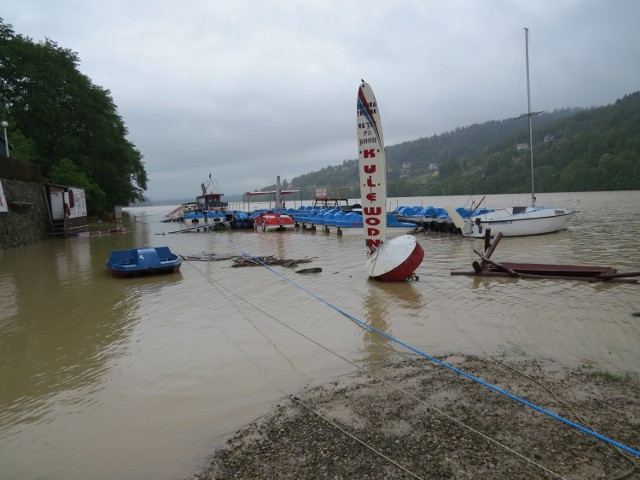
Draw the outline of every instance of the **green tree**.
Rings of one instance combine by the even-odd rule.
[[[111,210],[116,205],[123,205],[142,200],[147,186],[147,176],[142,155],[126,137],[128,132],[107,89],[96,85],[78,70],[79,59],[76,53],[60,47],[49,39],[36,43],[29,38],[14,33],[11,26],[0,20],[0,101],[20,132],[33,148],[28,159],[40,164],[44,175],[48,176],[53,166],[63,159],[69,159],[80,172],[84,173],[90,185],[97,186],[87,192],[89,213],[96,214]]]
[[[95,184],[88,179],[86,174],[82,171],[70,160],[65,158],[55,163],[50,170],[46,179],[49,183],[72,186],[84,189],[88,197],[100,200],[104,203],[105,193]]]

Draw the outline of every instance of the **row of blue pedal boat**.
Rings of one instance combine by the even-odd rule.
[[[207,212],[193,211],[186,213],[176,220],[193,222],[194,223],[205,220],[220,224],[223,228],[240,229],[250,229],[255,227],[255,219],[268,212],[290,216],[298,226],[315,226],[336,227],[342,229],[363,228],[361,209],[357,208],[314,206],[301,206],[296,209],[262,209],[249,213],[237,210],[211,211]],[[426,222],[434,222],[450,223],[451,219],[445,208],[430,206],[402,206],[387,214],[387,227],[392,228],[397,227],[404,228],[422,225]],[[472,215],[479,215],[491,211],[486,209],[473,209],[461,207],[456,209],[462,218],[467,218]]]
[[[430,219],[439,219],[443,221],[451,221],[451,217],[445,208],[429,206],[425,207],[421,206],[401,206],[394,212],[398,217],[407,221],[421,222]],[[472,215],[479,215],[491,212],[492,210],[481,208],[475,209],[460,207],[455,209],[462,218],[468,218]]]
[[[254,225],[252,216],[245,212],[234,210],[228,210],[226,211],[209,211],[205,212],[199,211],[192,211],[184,214],[179,220],[181,220],[192,222],[198,222],[202,220],[208,220],[219,223],[226,223],[228,228],[241,229],[253,228]]]
[[[338,207],[328,208],[302,207],[289,213],[297,224],[313,226],[334,227],[341,229],[359,228],[363,228],[363,219],[361,210],[357,208],[350,210],[346,210]],[[392,228],[396,227],[405,228],[415,228],[416,224],[408,222],[400,221],[394,213],[389,212],[387,215],[387,228]]]
[[[363,228],[362,217],[361,209],[346,210],[342,208],[320,208],[304,206],[296,210],[281,211],[293,217],[295,223],[344,228]],[[387,228],[393,228],[398,227],[403,228],[420,226],[433,221],[440,223],[452,224],[452,220],[445,208],[429,206],[400,206],[395,211],[387,213]],[[485,209],[474,209],[460,207],[455,210],[463,218],[468,218],[472,215],[482,214],[492,211]]]

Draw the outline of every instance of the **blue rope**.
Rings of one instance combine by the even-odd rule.
[[[249,254],[243,252],[243,255],[249,257],[258,262],[275,274],[279,276],[290,284],[301,290],[360,325],[379,334],[417,354],[453,371],[490,389],[564,423],[587,434],[636,456],[640,458],[640,451],[634,449],[628,446],[563,417],[500,388],[436,358],[360,320],[320,297],[302,286],[297,284],[259,259]]]

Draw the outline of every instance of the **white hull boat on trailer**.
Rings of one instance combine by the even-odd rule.
[[[484,238],[486,229],[491,229],[491,236],[496,235],[500,231],[504,237],[526,236],[552,233],[567,229],[569,222],[575,213],[575,209],[563,208],[535,207],[535,196],[534,175],[533,150],[532,116],[540,112],[531,112],[531,103],[529,73],[528,28],[525,28],[526,57],[527,94],[528,106],[527,113],[528,121],[531,179],[531,206],[502,208],[476,215],[472,215],[465,220],[452,208],[447,207],[447,211],[455,225],[461,229],[463,236],[477,238]]]
[[[358,90],[357,111],[357,132],[359,159],[359,172],[364,233],[368,256],[364,269],[372,279],[387,282],[400,282],[411,278],[424,258],[424,250],[412,235],[402,235],[385,243],[387,217],[386,206],[386,166],[384,152],[384,146],[379,113],[377,103],[371,87],[363,81]]]

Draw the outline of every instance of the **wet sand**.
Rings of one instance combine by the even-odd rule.
[[[307,389],[282,401],[273,412],[237,432],[209,459],[208,464],[191,478],[199,480],[236,478],[303,479],[329,478],[404,479],[471,479],[480,478],[503,479],[583,478],[640,479],[640,458],[632,452],[623,450],[482,385],[432,361],[408,356],[401,356],[372,370],[361,370],[324,386]],[[637,375],[607,373],[591,367],[568,369],[556,363],[518,356],[484,357],[464,355],[449,355],[439,359],[508,392],[635,450],[640,450],[640,380]]]

